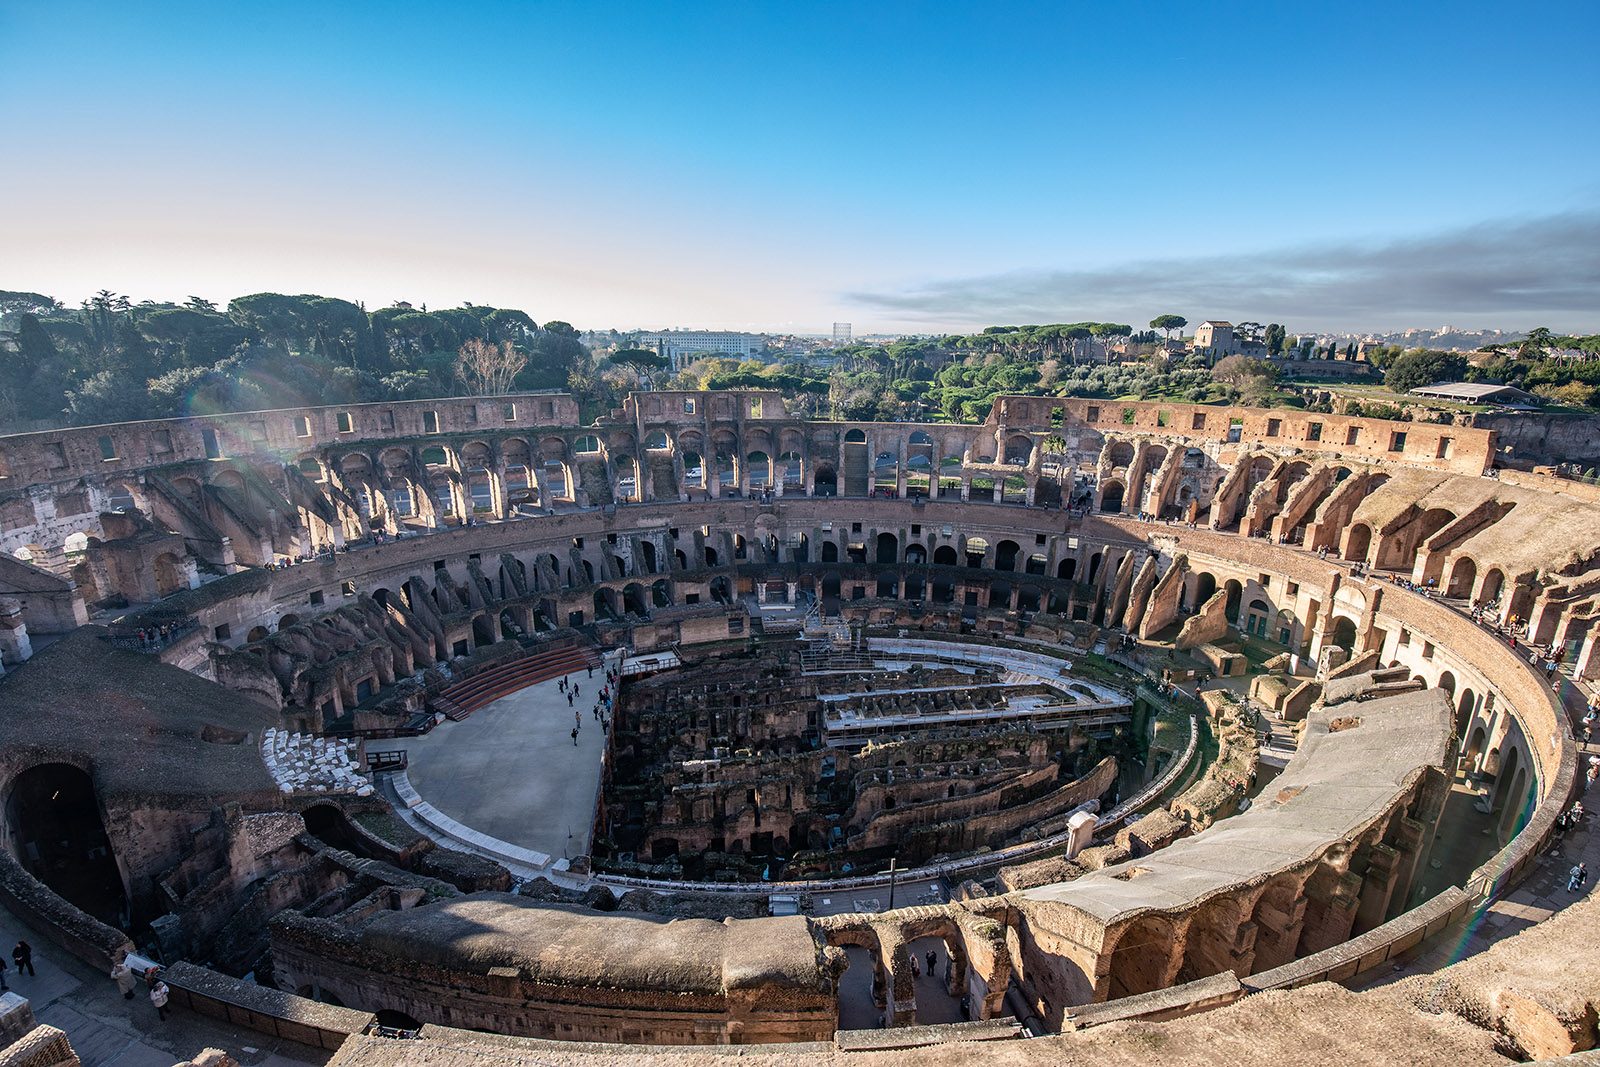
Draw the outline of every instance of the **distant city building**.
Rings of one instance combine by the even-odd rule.
[[[1234,354],[1240,349],[1231,322],[1208,320],[1199,325],[1194,333],[1193,350],[1219,356]]]
[[[641,347],[649,348],[666,357],[672,370],[676,371],[685,357],[691,358],[702,355],[736,356],[746,358],[761,354],[766,346],[766,336],[746,333],[701,331],[664,331],[640,334],[639,343]]]
[[[833,325],[833,342],[837,345],[847,345],[851,342],[852,330],[852,324],[847,322],[835,322]]]

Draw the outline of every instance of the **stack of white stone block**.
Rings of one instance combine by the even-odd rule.
[[[269,728],[263,732],[260,748],[263,759],[283,793],[353,793],[360,796],[371,796],[374,788],[360,770],[356,743]]]

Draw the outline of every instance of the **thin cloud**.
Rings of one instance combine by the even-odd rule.
[[[1270,251],[1261,254],[1149,261],[1097,270],[1020,272],[941,281],[902,291],[860,291],[843,294],[846,300],[903,320],[952,323],[1046,322],[1104,320],[1139,322],[1162,312],[1314,323],[1329,329],[1386,328],[1450,318],[1464,326],[1490,326],[1489,317],[1521,327],[1559,318],[1568,329],[1600,329],[1600,213],[1570,213],[1531,220],[1501,221],[1376,246],[1351,244]]]

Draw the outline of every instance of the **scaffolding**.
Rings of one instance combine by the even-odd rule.
[[[813,602],[801,625],[799,651],[802,673],[808,675],[857,672],[876,669],[867,649],[867,642],[859,629],[854,629],[841,617],[824,615],[819,599]]]

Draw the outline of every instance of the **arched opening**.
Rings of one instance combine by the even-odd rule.
[[[898,562],[898,540],[895,534],[889,533],[880,533],[876,540],[876,562],[880,564],[893,564]]]
[[[837,474],[831,466],[824,465],[817,467],[814,479],[814,496],[821,496],[833,497],[838,495],[837,480]]]
[[[596,619],[614,620],[618,617],[615,594],[613,590],[606,588],[595,590],[592,599],[592,605]]]
[[[1476,578],[1477,568],[1475,561],[1466,556],[1461,556],[1452,567],[1446,595],[1452,598],[1470,598]]]
[[[1014,541],[1007,539],[997,543],[995,554],[995,570],[1011,571],[1016,569],[1016,561],[1021,547]]]
[[[1476,709],[1476,696],[1471,688],[1464,688],[1457,703],[1457,713],[1455,721],[1455,734],[1459,738],[1463,735],[1469,722]]]
[[[916,544],[908,544],[905,551],[905,562],[910,565],[924,565],[927,561],[927,551],[923,546]]]
[[[658,568],[656,547],[652,541],[642,539],[639,543],[642,560],[646,573],[653,574],[657,572]]]
[[[771,463],[768,454],[762,451],[752,451],[746,455],[746,464],[749,475],[749,484],[752,489],[757,490],[765,488],[771,484]]]
[[[15,777],[6,806],[6,816],[16,848],[16,857],[27,872],[74,905],[108,925],[119,928],[127,920],[127,900],[122,878],[105,829],[102,812],[90,776],[77,766],[51,762],[30,768]]]
[[[643,588],[640,583],[630,583],[624,587],[623,594],[624,612],[642,617],[648,613],[644,597]]]
[[[1371,529],[1366,523],[1357,523],[1350,528],[1347,538],[1344,559],[1348,561],[1359,562],[1365,561],[1370,550],[1372,533]]]
[[[884,968],[876,945],[848,944],[844,948],[849,966],[838,981],[839,1025],[840,1030],[856,1030],[877,1029],[882,1025],[885,994],[888,985]]]
[[[1009,582],[1001,581],[996,581],[991,584],[989,593],[988,606],[993,609],[1000,610],[1009,610],[1011,605],[1012,587]]]
[[[954,566],[958,565],[957,553],[954,547],[947,545],[936,547],[933,558],[934,564],[941,566]]]
[[[1202,606],[1216,593],[1217,583],[1215,576],[1207,572],[1199,572],[1196,577],[1196,584],[1195,607],[1198,608]]]
[[[1136,921],[1124,930],[1111,954],[1108,973],[1108,999],[1116,999],[1151,992],[1165,986],[1173,949],[1171,929],[1166,922],[1150,918],[1144,918]]]
[[[876,585],[876,595],[881,598],[895,598],[898,594],[898,583],[895,575],[891,572],[884,572],[879,574]]]
[[[1068,557],[1059,562],[1057,568],[1057,579],[1069,581],[1073,579],[1076,569],[1077,561],[1075,557]]]
[[[647,451],[667,451],[670,447],[667,435],[661,429],[647,434],[644,441],[644,446]]]
[[[837,601],[840,597],[841,581],[839,574],[828,574],[823,577],[821,585],[822,595],[825,600]]]
[[[163,553],[154,560],[152,564],[158,598],[165,598],[188,587],[181,563],[173,553]]]
[[[672,607],[672,600],[670,586],[666,579],[660,579],[653,583],[651,587],[652,602],[656,608]]]
[[[1456,684],[1456,680],[1453,674],[1448,671],[1444,671],[1440,677],[1436,687],[1448,693],[1453,699],[1455,694]]]
[[[799,453],[795,451],[788,451],[781,454],[778,461],[784,495],[792,495],[800,493],[803,489],[804,484],[803,469],[803,462]]]
[[[1093,583],[1098,575],[1102,561],[1102,553],[1096,552],[1090,557],[1088,570],[1085,581],[1089,584]]]
[[[1239,581],[1230,579],[1225,586],[1226,593],[1225,616],[1228,622],[1233,625],[1237,625],[1239,621],[1242,598],[1242,585]]]
[[[904,598],[908,600],[922,600],[924,596],[925,584],[924,580],[919,574],[906,576],[904,590]]]
[[[1499,600],[1504,584],[1504,573],[1499,567],[1493,567],[1485,574],[1479,599],[1486,603],[1493,603]]]
[[[839,556],[839,550],[836,542],[830,540],[821,542],[821,562],[827,563],[832,562],[838,562]]]
[[[258,625],[250,629],[246,636],[247,643],[254,643],[264,640],[269,634],[268,630],[263,626]]]
[[[1110,481],[1105,484],[1102,495],[1100,510],[1105,513],[1119,513],[1122,509],[1124,487],[1120,482]]]
[[[1486,728],[1481,724],[1474,728],[1463,751],[1463,762],[1468,774],[1474,773],[1478,770],[1479,762],[1483,754],[1486,741]]]
[[[1331,639],[1331,643],[1346,650],[1347,653],[1353,653],[1357,634],[1357,629],[1355,621],[1345,616],[1339,616],[1335,620]]]
[[[968,537],[965,547],[965,566],[972,568],[982,568],[989,546],[985,539],[977,537]]]
[[[474,617],[472,621],[473,636],[475,647],[486,647],[495,643],[496,639],[494,624],[487,615],[480,614]]]
[[[684,485],[685,489],[705,488],[705,475],[702,458],[698,452],[688,451],[681,454],[684,466]]]

